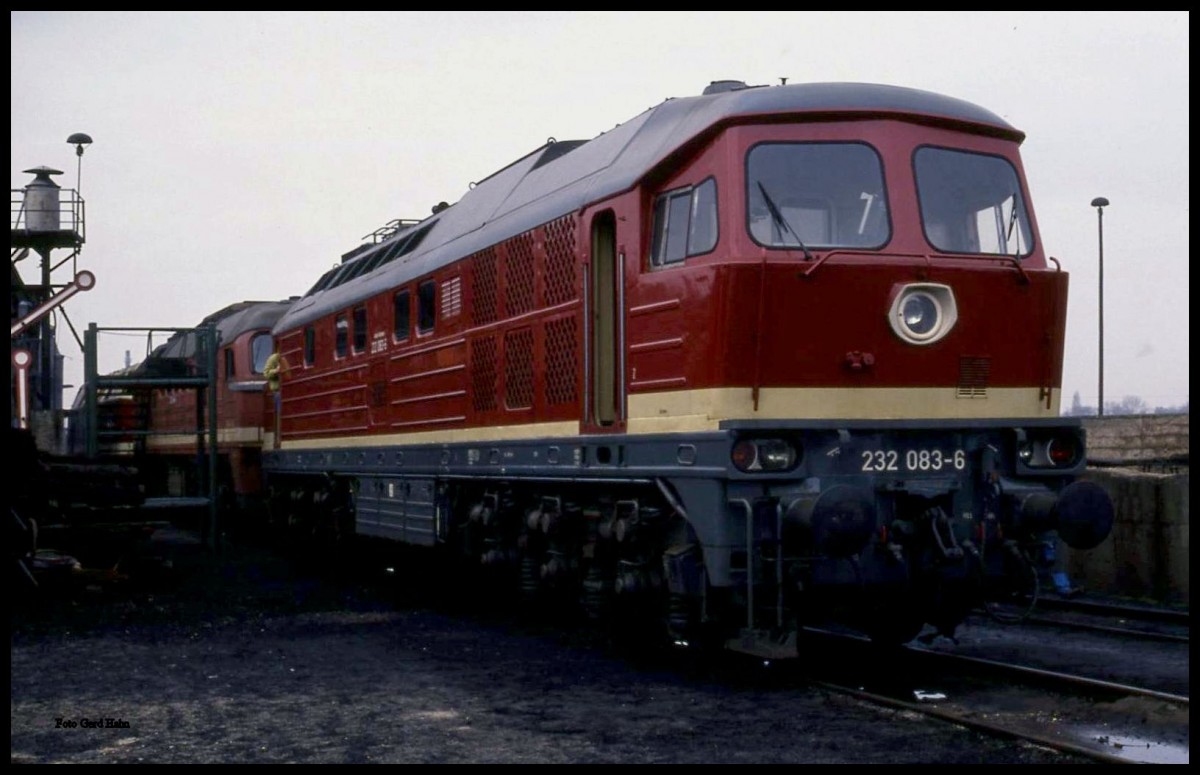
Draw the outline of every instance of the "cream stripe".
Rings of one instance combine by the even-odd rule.
[[[304,448],[309,449],[354,447],[418,443],[480,442],[551,437],[574,436],[579,435],[579,423],[575,421],[566,421],[523,425],[497,426],[399,434],[370,435],[349,437],[282,441],[281,449]]]
[[[1057,418],[1061,397],[1059,389],[1053,390],[1049,409],[1037,388],[989,388],[987,398],[958,398],[956,387],[944,388],[767,388],[760,391],[759,410],[754,411],[751,388],[722,388],[631,394],[629,400],[628,434],[715,431],[722,420],[873,419],[1001,419],[1011,417]],[[481,442],[580,435],[579,423],[574,421],[557,422],[393,434],[282,441],[281,449],[341,448],[419,443]]]
[[[759,408],[755,412],[751,388],[721,388],[634,394],[629,396],[629,433],[700,431],[716,429],[721,420],[736,419],[775,420],[816,419],[977,419],[1016,417],[1057,417],[1061,391],[1053,390],[1050,408],[1039,397],[1039,388],[989,388],[987,398],[957,398],[957,388],[765,388],[760,391]]]
[[[261,428],[249,426],[231,428],[217,428],[217,444],[258,444],[262,442],[263,432]],[[168,434],[149,437],[147,443],[147,448],[152,451],[160,449],[186,447],[194,449],[198,440],[195,434]]]

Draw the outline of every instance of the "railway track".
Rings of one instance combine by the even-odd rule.
[[[385,762],[572,763],[780,763],[1057,763],[1083,760],[926,720],[813,688],[797,660],[767,666],[723,652],[719,669],[674,650],[634,659],[613,655],[605,630],[537,621],[516,622],[490,606],[442,604],[418,569],[398,568],[394,577],[378,578],[359,563],[342,583],[299,572],[274,554],[232,545],[215,557],[190,544],[175,546],[176,572],[168,583],[85,593],[81,603],[49,607],[17,626],[13,644],[12,761],[77,763],[234,761]],[[128,719],[133,731],[53,731],[54,715],[94,711]],[[214,704],[238,706],[231,722]],[[388,578],[410,582],[395,590]]]
[[[1099,623],[1085,622],[1047,616],[1032,616],[1024,621],[1028,624],[1049,627],[1054,627],[1108,634],[1140,639],[1189,644],[1190,640],[1190,633],[1185,634],[1146,629],[1128,626],[1117,626]]]
[[[903,701],[889,696],[828,682],[816,682],[817,686],[879,705],[926,716],[969,728],[988,735],[1035,744],[1054,750],[1109,764],[1131,764],[1129,759],[1087,746],[1068,742],[1028,731],[1021,731],[1011,727],[975,718],[968,714],[919,703]]]
[[[1183,624],[1190,624],[1190,610],[1158,606],[1148,606],[1078,598],[1041,597],[1039,601],[1039,607],[1059,611],[1069,611],[1119,617],[1138,620]]]
[[[1106,764],[1188,760],[1187,727],[1190,698],[1181,693],[1071,673],[1066,669],[1015,663],[1010,657],[1021,649],[998,649],[1010,662],[920,647],[908,647],[883,654],[864,638],[811,630],[805,633],[818,639],[801,646],[802,658],[783,669],[778,662],[768,670],[772,679],[750,678],[751,685],[767,693],[798,691],[813,686],[897,710],[922,714],[1004,740],[1015,740]],[[1114,632],[1093,626],[1086,637],[1112,640],[1123,638],[1128,649],[1133,632]],[[1030,627],[992,627],[989,632],[1004,633],[1025,630],[1024,638],[1045,641],[1044,634],[1029,635]],[[1142,719],[1152,718],[1164,733],[1148,739]],[[671,659],[666,669],[687,672],[686,659]],[[1069,663],[1072,644],[1066,640],[1057,649]],[[997,642],[986,642],[979,648],[988,655]],[[1089,615],[1100,617],[1098,606],[1091,606]],[[889,660],[902,660],[899,666],[885,667]],[[1163,644],[1172,654],[1180,646]],[[1068,621],[1055,621],[1056,626],[1072,626]],[[738,685],[745,677],[731,680]]]
[[[1185,610],[1057,598],[1042,598],[1034,605],[998,611],[995,607],[978,611],[973,616],[990,618],[1005,624],[1047,627],[1120,636],[1144,640],[1189,644],[1190,640],[1190,613]]]
[[[1038,613],[1047,613],[1112,620],[1117,621],[1132,628],[1133,624],[1190,630],[1190,610],[1169,607],[1137,605],[1100,600],[1049,598],[1040,599],[1037,607]]]
[[[1025,664],[988,659],[911,646],[889,651],[885,660],[865,639],[822,631],[809,631],[824,648],[837,653],[839,661],[854,664],[888,664],[886,670],[842,671],[842,675],[813,681],[818,686],[889,707],[914,712],[1004,738],[1018,740],[1106,763],[1158,763],[1188,761],[1189,696]],[[850,657],[852,649],[861,649],[862,658]]]

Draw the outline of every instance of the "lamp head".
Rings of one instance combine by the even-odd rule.
[[[70,144],[75,144],[77,156],[82,156],[86,145],[90,145],[93,141],[91,137],[84,133],[74,133],[67,138],[67,142]]]

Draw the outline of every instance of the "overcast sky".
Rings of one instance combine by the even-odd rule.
[[[300,295],[362,237],[393,218],[424,218],[437,201],[456,201],[477,181],[552,138],[588,140],[667,98],[696,95],[712,80],[737,79],[753,84],[840,81],[887,83],[939,92],[987,107],[1027,134],[1022,150],[1044,246],[1071,275],[1063,407],[1077,390],[1085,404],[1095,404],[1098,386],[1098,222],[1091,200],[1100,195],[1112,201],[1104,213],[1105,399],[1138,395],[1152,407],[1182,404],[1189,399],[1189,20],[1188,13],[551,12],[221,13],[11,12],[11,188],[21,188],[32,178],[21,171],[41,164],[59,169],[63,188],[76,187],[77,157],[65,138],[78,131],[95,138],[82,159],[81,189],[87,202],[87,240],[79,265],[96,273],[98,286],[68,303],[68,315],[79,330],[87,326],[189,326],[232,301]],[[103,345],[101,370],[120,368],[127,348],[140,361],[145,343],[128,339]],[[80,382],[83,358],[63,327],[68,382]],[[997,326],[1020,326],[1022,321],[1000,318]]]

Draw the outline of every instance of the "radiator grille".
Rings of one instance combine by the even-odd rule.
[[[505,406],[509,409],[526,409],[532,407],[533,395],[533,331],[529,327],[505,332],[504,352],[505,374]]]
[[[478,326],[496,321],[497,301],[497,260],[495,250],[490,248],[474,255],[471,264],[471,296],[472,300],[471,315],[473,324]]]
[[[533,238],[531,234],[527,233],[508,240],[505,244],[507,248],[507,261],[505,269],[506,295],[506,316],[511,317],[531,311],[534,306],[534,263]]]
[[[494,337],[474,339],[471,343],[471,385],[473,409],[478,412],[495,410],[497,406],[496,395],[496,343]]]
[[[544,306],[551,306],[572,300],[576,297],[575,225],[573,216],[567,216],[545,225],[545,243],[546,255],[544,277]]]
[[[577,327],[575,316],[551,321],[546,324],[545,337],[546,368],[545,373],[545,402],[550,405],[573,403],[577,398],[576,363]]]

